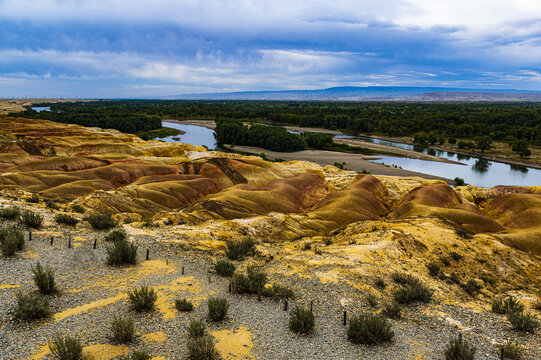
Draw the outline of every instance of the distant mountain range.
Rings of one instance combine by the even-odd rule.
[[[371,86],[367,87],[334,87],[325,89],[313,90],[254,91],[218,93],[204,93],[179,95],[163,97],[165,99],[208,100],[280,100],[347,101],[541,101],[541,91],[527,91],[508,89],[499,90],[485,89],[452,88],[432,87],[402,87]]]

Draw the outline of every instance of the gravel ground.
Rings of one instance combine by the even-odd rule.
[[[217,253],[188,250],[183,244],[158,242],[154,235],[136,235],[131,237],[139,244],[139,265],[129,268],[111,268],[105,264],[105,247],[100,234],[97,249],[92,248],[96,233],[82,226],[72,231],[74,248],[67,249],[67,240],[57,226],[35,232],[25,251],[12,259],[0,258],[0,359],[32,358],[56,332],[79,335],[85,345],[111,343],[109,336],[109,323],[113,314],[132,314],[139,334],[129,349],[145,349],[154,356],[162,356],[169,360],[186,358],[186,327],[191,318],[205,318],[207,310],[205,298],[211,295],[226,297],[230,303],[228,319],[220,324],[207,324],[210,330],[234,329],[243,326],[253,334],[252,356],[258,359],[442,359],[447,342],[461,331],[478,349],[476,359],[498,359],[495,343],[501,342],[508,337],[515,337],[529,349],[523,359],[541,359],[541,342],[539,334],[519,335],[513,332],[503,316],[477,312],[461,306],[435,303],[408,307],[402,320],[391,320],[396,337],[392,344],[372,347],[352,345],[346,341],[346,328],[342,323],[343,309],[352,314],[370,310],[362,291],[340,283],[323,283],[317,278],[280,277],[270,274],[271,281],[293,287],[298,297],[289,303],[290,309],[297,304],[308,306],[312,301],[316,318],[316,331],[310,336],[293,335],[288,329],[289,316],[282,303],[267,299],[260,301],[254,296],[228,294],[228,280],[220,277],[210,271]],[[190,313],[176,313],[167,319],[161,311],[143,315],[132,313],[125,299],[70,316],[58,321],[53,318],[32,323],[21,323],[12,318],[12,310],[15,305],[15,294],[18,289],[34,290],[30,267],[38,261],[54,268],[61,295],[51,298],[51,307],[55,314],[91,302],[125,293],[133,286],[147,284],[158,288],[170,284],[180,278],[189,278],[185,287],[179,287],[169,300],[179,297],[197,297],[195,310]],[[150,249],[150,260],[167,260],[167,271],[149,270],[144,261],[146,249]],[[142,334],[163,331],[168,336],[164,342],[149,343],[143,340]],[[56,234],[54,245],[50,245],[50,234]],[[446,322],[445,317],[454,319]]]

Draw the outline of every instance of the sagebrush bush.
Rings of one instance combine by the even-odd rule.
[[[19,217],[20,213],[20,211],[19,207],[15,206],[11,206],[9,207],[5,207],[1,209],[0,210],[0,218],[2,218],[8,220],[15,220]]]
[[[229,303],[226,299],[222,298],[211,297],[207,300],[208,310],[208,316],[210,320],[215,322],[222,321],[227,316],[227,312],[229,308]]]
[[[14,316],[20,319],[29,321],[44,318],[50,315],[51,312],[49,308],[49,300],[43,296],[35,293],[31,293],[25,294],[19,291],[17,294],[17,304],[14,311]]]
[[[386,303],[383,308],[382,313],[389,318],[396,319],[398,319],[402,317],[402,315],[403,307],[399,304],[393,301],[394,302]]]
[[[394,333],[391,325],[387,319],[383,316],[369,313],[364,313],[351,319],[347,331],[347,337],[349,341],[355,344],[373,345],[392,341],[394,338]]]
[[[379,277],[376,277],[374,281],[374,285],[379,288],[382,289],[386,288],[387,285],[384,279],[378,276]]]
[[[151,360],[152,358],[151,354],[150,356],[146,351],[139,351],[135,350],[129,355],[128,360]]]
[[[439,265],[435,263],[431,262],[432,263],[428,263],[426,266],[429,271],[430,276],[434,277],[438,277],[441,271],[441,269]]]
[[[71,207],[74,212],[81,213],[85,213],[85,209],[80,205],[78,204],[74,204],[72,205],[71,206]]]
[[[469,344],[468,341],[464,340],[461,334],[457,338],[451,339],[446,348],[444,354],[446,360],[474,360],[475,354],[477,350],[475,346]]]
[[[502,344],[498,345],[499,353],[503,352],[504,359],[517,360],[521,359],[523,355],[524,351],[524,347],[517,341],[515,341],[510,339],[506,339],[506,342]]]
[[[81,342],[77,337],[63,336],[57,334],[51,343],[49,341],[49,348],[54,357],[59,360],[83,360],[83,347]]]
[[[473,235],[464,229],[462,228],[460,228],[455,231],[457,235],[465,239],[469,239],[473,238]]]
[[[219,358],[218,353],[216,350],[213,340],[207,336],[201,336],[203,337],[190,338],[187,343],[188,355],[188,360],[214,360]]]
[[[516,311],[507,313],[507,318],[508,320],[516,331],[533,333],[539,328],[540,324],[536,316],[528,312],[520,312]]]
[[[453,260],[458,261],[462,260],[463,258],[463,256],[455,251],[453,251],[449,253],[450,256]]]
[[[26,198],[26,202],[31,203],[38,203],[40,199],[39,200],[39,196],[35,193],[33,194],[28,198]]]
[[[73,226],[77,224],[79,220],[67,214],[62,214],[62,213],[56,215],[55,220],[58,223],[67,224],[65,225]]]
[[[263,272],[258,270],[256,267],[250,266],[247,270],[247,275],[239,274],[234,274],[231,280],[232,290],[234,293],[238,293],[240,294],[244,293],[253,294],[263,294],[265,286],[267,283],[267,275]]]
[[[187,331],[189,337],[194,338],[200,337],[204,336],[206,332],[206,328],[205,323],[201,320],[191,320],[188,326]]]
[[[41,227],[43,223],[43,217],[40,215],[33,212],[29,210],[26,210],[22,213],[21,218],[22,222],[28,227],[37,229],[41,228]]]
[[[393,295],[394,299],[397,303],[404,304],[408,304],[416,302],[422,302],[427,303],[432,300],[433,291],[417,279],[413,278],[416,281],[411,281],[401,285],[398,289],[394,291]]]
[[[243,260],[246,256],[254,254],[254,250],[255,242],[250,238],[246,238],[240,241],[229,241],[227,245],[226,256],[231,260]]]
[[[128,291],[128,296],[131,303],[131,307],[137,312],[150,311],[154,310],[157,298],[157,294],[153,288],[145,285],[144,285],[139,288],[136,288],[129,292]]]
[[[281,299],[294,299],[295,295],[294,291],[290,288],[289,287],[278,284],[272,284],[272,286],[266,287],[264,287],[261,294],[266,297],[272,298],[276,300]]]
[[[131,342],[135,335],[135,328],[133,320],[131,317],[123,317],[114,315],[110,327],[113,340],[117,342],[122,344]]]
[[[518,300],[511,296],[507,296],[509,297],[494,299],[492,303],[492,312],[499,314],[504,314],[516,312],[523,312],[525,308],[523,304]]]
[[[103,230],[112,228],[116,226],[117,225],[117,221],[113,219],[112,215],[109,213],[94,213],[90,215],[89,215],[87,219],[93,229],[99,230]]]
[[[113,242],[127,240],[127,234],[125,230],[121,228],[122,229],[117,229],[113,230],[106,235],[104,239],[105,241],[109,242]]]
[[[232,262],[224,260],[220,260],[215,264],[214,268],[217,274],[224,277],[232,277],[235,271],[235,266]]]
[[[59,210],[60,208],[60,207],[56,201],[52,199],[47,199],[46,198],[45,203],[49,208],[56,210]]]
[[[418,281],[419,280],[410,274],[402,273],[393,273],[391,276],[392,280],[397,284],[403,285],[417,283]]]
[[[194,306],[193,305],[191,302],[184,298],[185,299],[179,299],[175,300],[175,307],[178,311],[183,312],[187,312],[192,311]]]
[[[296,306],[290,313],[289,328],[292,332],[300,334],[308,334],[312,332],[315,326],[315,316],[313,312],[309,309],[300,306]]]
[[[366,296],[367,303],[368,303],[371,308],[378,307],[376,306],[380,303],[379,302],[376,296],[370,293],[369,292]]]
[[[112,266],[117,266],[126,265],[130,264],[133,265],[137,263],[137,251],[138,247],[135,243],[125,240],[124,240],[114,242],[109,246],[106,247],[107,259],[107,263]]]
[[[25,242],[23,233],[20,229],[11,227],[6,227],[0,228],[0,244],[1,250],[3,255],[7,257],[13,256],[16,252],[24,250]]]
[[[55,282],[54,276],[54,272],[52,268],[48,266],[44,269],[41,265],[39,260],[36,265],[30,270],[32,270],[34,282],[38,288],[40,293],[45,295],[49,295],[53,294],[58,293],[58,289]]]

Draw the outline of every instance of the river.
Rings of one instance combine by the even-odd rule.
[[[400,167],[404,169],[452,179],[456,177],[463,178],[466,183],[482,187],[491,187],[497,185],[515,185],[522,186],[541,185],[541,170],[522,166],[517,166],[470,156],[466,156],[450,152],[430,149],[397,142],[362,136],[336,135],[336,138],[357,138],[376,143],[404,149],[417,151],[464,163],[462,165],[392,156],[379,156],[380,159],[372,161]],[[210,149],[216,149],[217,145],[213,135],[214,131],[202,126],[163,122],[162,126],[178,129],[186,132],[187,134],[160,139],[169,142],[177,142],[174,138],[179,138],[178,142],[183,142],[193,145],[203,145]]]

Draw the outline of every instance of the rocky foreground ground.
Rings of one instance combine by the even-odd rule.
[[[293,359],[440,359],[449,340],[460,333],[478,348],[477,359],[498,359],[497,344],[514,337],[525,347],[524,359],[540,359],[540,332],[522,333],[513,329],[505,316],[490,312],[493,299],[511,294],[538,318],[537,304],[541,299],[541,191],[538,187],[452,188],[440,181],[357,174],[306,162],[269,163],[255,157],[204,151],[202,147],[142,141],[136,137],[112,131],[24,119],[1,117],[0,144],[0,204],[3,209],[14,205],[41,214],[46,222],[14,257],[0,257],[0,359],[50,358],[47,343],[56,331],[81,337],[86,353],[97,359],[119,358],[134,349],[146,349],[155,359],[177,359],[186,357],[186,327],[190,319],[206,317],[208,296],[224,296],[231,304],[226,321],[207,325],[222,358]],[[217,275],[212,268],[217,259],[224,259],[228,243],[251,237],[256,243],[255,255],[234,263],[240,273],[253,264],[269,275],[270,282],[290,287],[296,293],[288,308],[297,304],[314,307],[316,327],[312,335],[295,335],[288,330],[289,312],[283,310],[283,301],[229,293],[228,280]],[[402,319],[392,320],[395,340],[385,345],[363,346],[348,343],[342,313],[351,315],[363,312],[380,312],[398,286],[392,278],[395,273],[412,274],[434,291],[432,302],[407,305]],[[38,261],[54,269],[61,294],[51,298],[52,315],[48,319],[29,323],[16,320],[13,315],[18,290],[35,291],[30,267]],[[92,213],[111,213],[138,247],[138,264],[119,268],[106,265],[105,232],[93,230],[85,219]],[[126,291],[142,284],[152,285],[159,294],[155,311],[145,315],[134,314],[128,305]],[[113,314],[133,315],[138,336],[131,345],[119,345],[110,340],[109,324]],[[174,309],[174,299],[187,297],[196,305],[192,313],[181,313]],[[80,221],[73,227],[56,223],[57,214],[70,214]],[[3,226],[23,226],[26,238],[29,229],[14,221],[3,219]],[[436,264],[440,270],[438,276],[431,276],[427,267]]]

